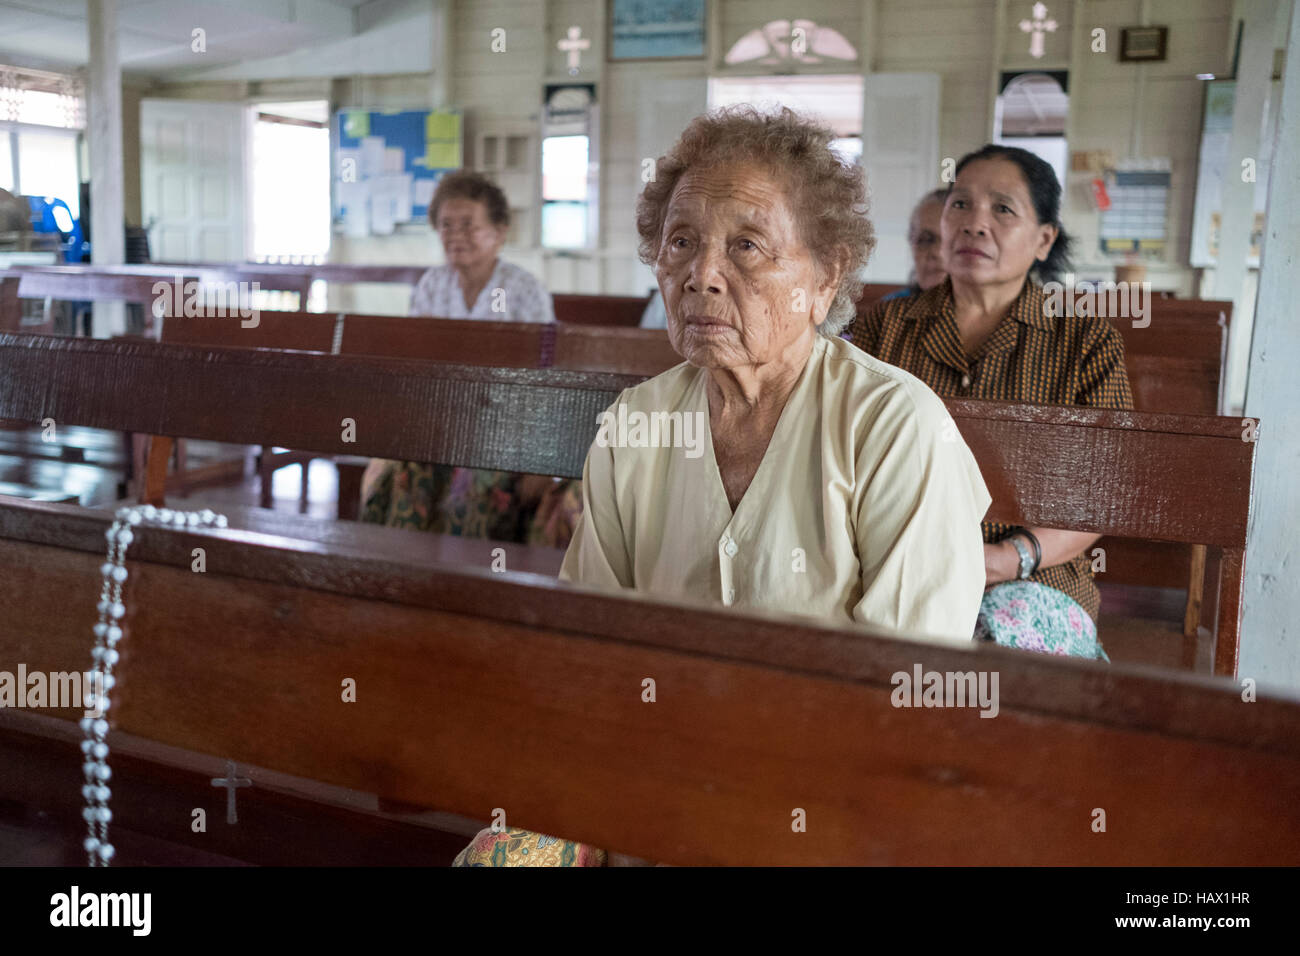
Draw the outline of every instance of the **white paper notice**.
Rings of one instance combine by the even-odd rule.
[[[422,179],[414,179],[414,205],[427,207],[430,203],[436,186],[436,182],[430,179]]]
[[[407,222],[411,220],[413,215],[413,187],[414,177],[408,173],[403,173],[393,178],[394,219],[399,222]]]
[[[336,171],[336,180],[342,183],[355,183],[360,181],[361,151],[356,148],[340,147],[337,151],[337,157],[338,167]],[[342,201],[339,196],[340,206]]]
[[[361,160],[361,167],[360,171],[362,179],[380,176],[384,171],[385,144],[381,137],[373,136],[362,137],[360,146]]]
[[[408,174],[379,176],[371,183],[371,229],[377,234],[390,234],[394,223],[410,221],[412,209],[412,176]]]
[[[343,218],[345,235],[350,238],[363,238],[369,234],[371,189],[369,182],[343,182],[338,184],[339,203],[343,210]]]

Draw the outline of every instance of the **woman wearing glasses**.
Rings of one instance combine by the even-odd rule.
[[[580,505],[576,483],[538,476],[410,462],[374,460],[363,483],[362,520],[391,526],[488,539],[566,546]],[[509,206],[504,192],[484,175],[461,170],[442,177],[429,205],[429,219],[443,246],[447,264],[428,269],[414,288],[408,313],[413,316],[545,323],[555,321],[552,296],[532,274],[499,258],[509,226]]]
[[[444,318],[531,322],[555,322],[552,297],[532,274],[499,258],[509,227],[509,206],[504,192],[482,174],[464,170],[447,174],[440,180],[429,206],[429,221],[440,238],[447,264],[429,269],[414,288],[408,314]]]

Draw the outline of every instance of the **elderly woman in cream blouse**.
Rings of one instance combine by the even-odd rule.
[[[858,273],[874,245],[862,169],[842,163],[830,149],[833,132],[786,109],[766,114],[742,106],[697,117],[658,164],[636,207],[641,259],[654,267],[667,310],[669,339],[686,362],[621,394],[589,452],[583,479],[583,512],[564,560],[561,579],[588,586],[703,599],[738,608],[814,614],[821,620],[934,643],[969,644],[986,581],[980,521],[991,501],[976,465],[939,398],[914,376],[871,357],[837,336],[853,316]],[[461,865],[599,864],[604,854],[586,846],[513,829],[481,833],[457,860]],[[612,424],[647,422],[654,414],[703,434],[681,436]]]
[[[990,500],[976,466],[939,399],[917,378],[869,357],[837,336],[854,313],[855,275],[873,246],[862,170],[840,162],[828,146],[832,133],[786,110],[770,116],[741,108],[697,118],[658,165],[637,206],[641,257],[654,268],[667,307],[670,342],[687,362],[620,395],[626,414],[679,413],[705,425],[699,453],[662,437],[656,448],[601,437],[589,452],[583,481],[584,511],[563,565],[561,579],[589,585],[714,600],[732,606],[816,614],[827,622],[860,624],[925,640],[961,643],[970,641],[985,582],[980,521]]]

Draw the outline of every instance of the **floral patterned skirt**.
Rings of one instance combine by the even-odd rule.
[[[1110,661],[1097,638],[1096,624],[1077,602],[1061,591],[1032,581],[1012,581],[996,585],[985,592],[977,619],[975,638],[995,642],[1000,645],[1024,650]]]
[[[581,482],[486,470],[376,459],[370,463],[363,481],[361,520],[388,526],[485,539],[562,547],[567,547],[581,510]]]
[[[531,831],[513,828],[495,832],[489,827],[479,832],[468,846],[458,854],[453,863],[453,867],[548,867],[604,866],[607,861],[605,851],[587,845],[544,835]]]

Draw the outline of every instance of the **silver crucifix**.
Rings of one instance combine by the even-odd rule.
[[[226,760],[226,776],[222,778],[214,778],[210,781],[213,787],[224,787],[227,791],[227,823],[231,825],[237,824],[236,801],[236,789],[242,787],[250,787],[252,783],[251,779],[237,777],[235,773],[236,767],[234,761]]]

